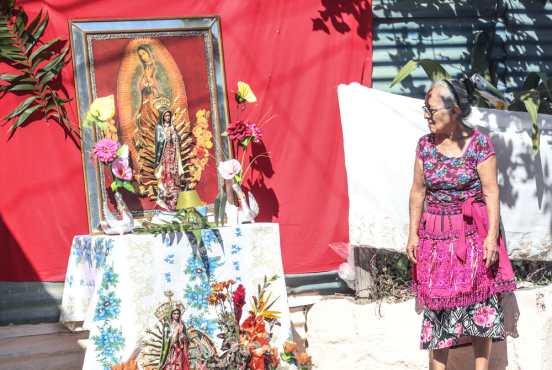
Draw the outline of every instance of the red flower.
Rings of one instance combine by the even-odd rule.
[[[234,312],[236,319],[236,320],[239,324],[242,314],[242,309],[245,304],[245,290],[244,285],[240,284],[235,291],[232,296],[232,298],[234,306]]]
[[[240,142],[244,140],[245,138],[249,136],[250,131],[248,125],[242,121],[239,121],[227,128],[228,137],[232,140]]]

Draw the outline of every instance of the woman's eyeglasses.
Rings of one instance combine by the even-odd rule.
[[[438,111],[446,109],[448,109],[444,107],[442,108],[433,109],[428,107],[424,105],[423,107],[422,105],[423,112],[429,114],[431,116],[432,116]]]

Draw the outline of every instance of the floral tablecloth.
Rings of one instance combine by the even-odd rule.
[[[273,297],[279,297],[272,309],[281,312],[281,327],[275,327],[273,341],[278,347],[290,337],[290,322],[280,249],[278,224],[258,223],[201,231],[201,242],[191,233],[178,233],[158,235],[136,234],[118,236],[96,235],[76,236],[73,241],[65,283],[60,321],[66,323],[83,321],[83,327],[91,332],[82,370],[110,369],[115,365],[123,363],[140,351],[147,335],[156,335],[154,328],[159,327],[158,311],[165,304],[178,302],[182,308],[182,321],[185,325],[210,338],[215,346],[220,345],[219,331],[215,307],[209,305],[208,300],[213,282],[231,279],[245,286],[247,301],[244,311],[249,309],[251,295],[257,293],[257,284],[261,284],[264,278],[277,274],[279,278],[272,284],[270,289]]]

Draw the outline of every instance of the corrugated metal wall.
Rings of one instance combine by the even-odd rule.
[[[470,64],[470,51],[475,33],[482,30],[488,30],[494,37],[491,56],[496,68],[499,89],[507,93],[520,88],[528,71],[538,71],[550,73],[552,66],[552,3],[544,0],[522,1],[518,0],[502,1],[483,0],[464,1],[373,0],[374,25],[373,30],[373,87],[379,89],[395,93],[422,98],[430,83],[422,69],[418,69],[398,86],[390,89],[389,84],[404,64],[413,58],[426,58],[440,61],[453,77],[468,69]]]

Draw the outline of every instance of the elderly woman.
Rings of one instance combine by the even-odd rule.
[[[410,223],[407,254],[413,264],[413,284],[418,300],[424,307],[421,335],[421,348],[430,350],[430,367],[434,370],[446,369],[449,348],[471,343],[474,351],[476,370],[487,370],[492,340],[504,340],[503,312],[499,293],[515,290],[515,280],[500,229],[496,157],[491,140],[487,135],[464,124],[463,119],[469,115],[471,109],[466,88],[464,82],[456,80],[442,80],[433,84],[425,99],[424,110],[430,133],[420,138],[417,146],[413,182],[410,195]]]

